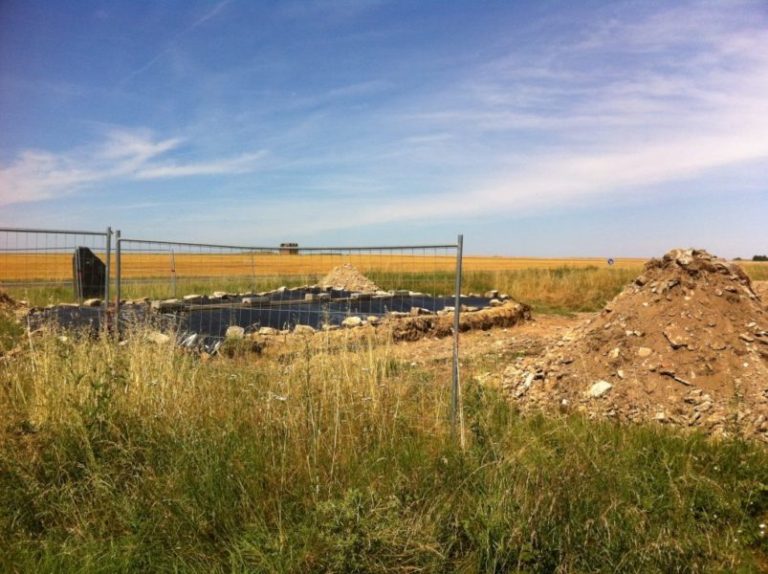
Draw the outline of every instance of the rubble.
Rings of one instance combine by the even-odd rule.
[[[317,283],[322,287],[329,287],[347,291],[358,292],[373,293],[381,290],[376,284],[361,273],[352,264],[345,264],[334,268],[324,277]]]
[[[584,413],[591,417],[606,417],[635,422],[655,421],[671,425],[699,428],[711,434],[749,436],[768,441],[768,311],[752,286],[750,279],[739,266],[697,249],[677,249],[647,263],[644,271],[597,315],[548,348],[541,357],[521,359],[506,368],[503,384],[511,396],[525,409],[549,408]],[[596,380],[607,390],[597,395]]]

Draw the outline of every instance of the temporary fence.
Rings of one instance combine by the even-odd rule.
[[[230,326],[238,326],[248,330],[269,329],[292,330],[298,327],[329,329],[339,327],[345,320],[356,317],[363,321],[375,321],[385,315],[435,313],[455,308],[457,270],[461,263],[458,244],[442,245],[363,247],[299,247],[293,243],[282,247],[261,247],[158,241],[130,238],[117,238],[116,300],[129,306],[151,302],[156,311],[185,311],[187,318],[186,328],[215,337],[223,337]]]
[[[101,306],[106,305],[110,297],[110,282],[112,251],[112,232],[110,228],[100,231],[6,228],[0,228],[0,289],[15,299],[28,301],[34,305],[52,304],[79,301],[90,298],[100,300],[93,302]],[[94,259],[88,259],[88,253],[95,255]]]
[[[378,323],[385,319],[443,314],[453,317],[452,416],[455,424],[459,393],[458,335],[461,306],[472,302],[461,298],[462,236],[455,243],[438,245],[307,247],[287,243],[275,248],[178,242],[121,237],[120,231],[68,231],[41,229],[0,228],[0,289],[16,299],[29,301],[30,306],[53,306],[51,318],[76,323],[86,318],[92,328],[113,325],[116,329],[135,320],[146,320],[172,328],[180,344],[215,346],[231,332],[242,336],[255,332],[309,332]],[[61,303],[84,303],[88,298],[89,308],[60,306]]]
[[[155,315],[173,317],[181,344],[192,346],[223,339],[234,329],[234,336],[267,332],[312,332],[381,321],[386,316],[411,317],[423,314],[453,313],[453,343],[451,413],[452,428],[455,434],[460,408],[458,344],[461,303],[462,236],[453,244],[412,246],[348,247],[300,247],[293,243],[275,247],[262,247],[176,242],[118,237],[117,245],[116,304],[118,317],[129,316],[132,308],[140,319],[149,304]]]

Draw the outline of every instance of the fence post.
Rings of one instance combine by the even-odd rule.
[[[459,432],[459,437],[461,448],[464,448],[463,410],[461,405],[460,386],[459,359],[459,338],[461,303],[462,273],[463,243],[463,235],[459,234],[457,241],[454,314],[453,335],[453,361],[452,376],[451,399],[451,430],[452,436],[455,441],[457,430],[457,421],[460,427]]]
[[[105,276],[104,295],[104,305],[105,314],[108,310],[110,297],[110,284],[111,276],[110,278],[111,262],[111,247],[112,231],[111,227],[107,227],[106,234]]]
[[[120,311],[122,290],[121,263],[121,231],[117,229],[115,233],[116,245],[116,264],[115,283],[116,287],[115,304],[115,332],[118,338],[120,334]]]
[[[177,293],[176,268],[175,261],[175,253],[172,247],[169,251],[170,257],[172,290],[173,292],[172,297],[176,299]]]

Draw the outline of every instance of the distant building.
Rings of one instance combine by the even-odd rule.
[[[299,247],[298,243],[287,242],[289,243],[281,243],[280,246],[280,251],[279,249],[280,254],[284,254],[297,255],[299,252]]]

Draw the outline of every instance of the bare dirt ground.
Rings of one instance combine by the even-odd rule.
[[[592,317],[594,313],[581,313],[568,316],[558,315],[540,315],[512,327],[483,330],[473,330],[462,333],[460,339],[460,354],[462,362],[474,363],[487,359],[498,359],[506,357],[529,356],[538,356],[550,345],[561,339],[565,333]],[[452,337],[426,337],[415,343],[406,341],[397,343],[393,346],[394,356],[407,357],[418,363],[426,363],[434,361],[447,361],[451,359],[453,341]],[[495,379],[501,382],[501,371]]]
[[[764,302],[768,301],[768,281],[753,281],[753,288],[757,294],[761,297]]]

